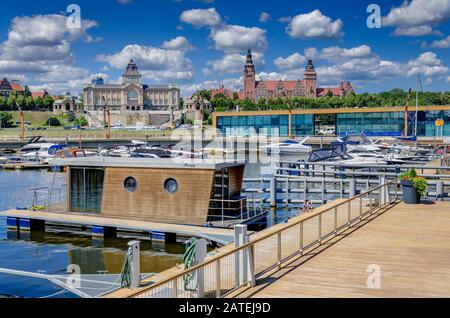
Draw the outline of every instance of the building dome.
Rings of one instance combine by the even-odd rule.
[[[125,73],[123,76],[123,84],[127,85],[128,84],[138,84],[139,86],[140,82],[141,74],[139,73],[137,65],[134,63],[133,59],[131,59],[127,66]]]
[[[124,75],[125,76],[141,76],[138,70],[138,68],[136,64],[134,62],[132,58],[127,66],[126,71]]]

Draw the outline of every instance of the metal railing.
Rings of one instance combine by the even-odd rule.
[[[210,258],[203,263],[183,271],[156,283],[142,290],[132,291],[128,297],[139,298],[218,298],[226,296],[239,288],[250,284],[254,286],[258,278],[270,271],[281,267],[288,261],[297,256],[302,256],[305,252],[321,245],[327,240],[337,236],[340,231],[347,229],[364,219],[398,201],[397,180],[382,185],[323,210],[317,210],[292,220],[288,223],[266,230],[266,233],[248,243]]]
[[[66,202],[66,185],[62,185],[58,187],[50,190],[50,187],[43,187],[28,189],[28,191],[32,193],[32,199],[31,206],[25,208],[29,208],[32,210],[44,210],[49,212],[52,206],[60,205]]]
[[[242,197],[239,199],[232,200],[214,199],[210,200],[210,204],[209,209],[210,213],[208,217],[210,221],[221,221],[223,224],[227,221],[233,221],[242,222],[258,216],[264,214],[264,209],[262,203],[258,206],[248,204],[249,202],[247,197]],[[253,199],[249,201],[254,203]]]

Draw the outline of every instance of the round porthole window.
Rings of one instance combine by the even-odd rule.
[[[177,181],[175,179],[171,178],[165,181],[164,187],[166,191],[167,192],[171,194],[172,194],[178,191],[179,186]]]
[[[136,179],[132,177],[129,177],[125,179],[124,184],[124,188],[129,192],[135,192],[137,188],[137,183]]]

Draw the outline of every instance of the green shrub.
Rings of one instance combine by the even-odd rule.
[[[426,195],[426,191],[428,187],[428,185],[426,179],[422,177],[417,177],[412,179],[412,183],[414,188],[420,196],[424,196]]]
[[[89,124],[87,119],[85,117],[81,116],[82,117],[78,118],[74,121],[75,123],[75,125],[83,127],[88,125]]]
[[[47,126],[53,127],[57,127],[61,126],[61,123],[59,119],[55,117],[51,117],[46,120],[44,125]]]
[[[426,179],[422,177],[418,176],[416,171],[413,167],[406,172],[401,175],[401,180],[404,181],[411,181],[412,184],[414,188],[418,193],[419,195],[424,196],[428,187],[428,185]]]

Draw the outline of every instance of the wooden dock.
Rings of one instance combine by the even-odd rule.
[[[133,291],[128,289],[122,289],[115,291],[110,294],[103,296],[106,298],[124,298],[133,297],[138,292],[146,289],[146,287],[158,282],[163,281],[166,279],[183,271],[183,266],[176,266],[163,272],[155,274],[149,278],[142,281],[142,287],[138,289]],[[251,235],[253,241],[254,240],[266,235],[267,231],[272,232],[284,227],[286,224],[278,224],[266,230],[260,232],[256,232]],[[215,256],[228,252],[234,248],[234,244],[229,244],[222,247],[209,254],[208,259]],[[343,199],[338,199],[330,203],[324,205],[316,209],[314,213],[321,213],[321,212],[336,206],[344,201]],[[227,271],[233,274],[234,270],[230,265],[231,264],[227,264]],[[299,219],[304,218],[308,215],[301,215],[292,219],[292,221]],[[275,249],[275,246],[270,248]],[[224,281],[224,286],[226,285]]]
[[[349,229],[317,249],[300,258],[294,259],[281,269],[270,273],[258,280],[258,285],[235,294],[238,298],[251,297],[263,298],[270,297],[288,297],[292,298],[329,297],[349,298],[372,297],[450,297],[450,202],[429,202],[431,203],[414,206],[402,203],[383,213],[370,218],[358,227]],[[369,288],[367,282],[376,267],[380,269],[380,288]]]
[[[175,224],[160,223],[121,219],[117,218],[105,217],[71,213],[72,214],[28,211],[10,210],[11,211],[0,212],[0,216],[21,220],[32,220],[43,221],[48,224],[75,226],[114,228],[118,230],[137,232],[162,233],[170,233],[185,237],[196,237],[205,238],[223,244],[227,244],[234,240],[234,232],[230,229],[216,228],[196,226]]]

